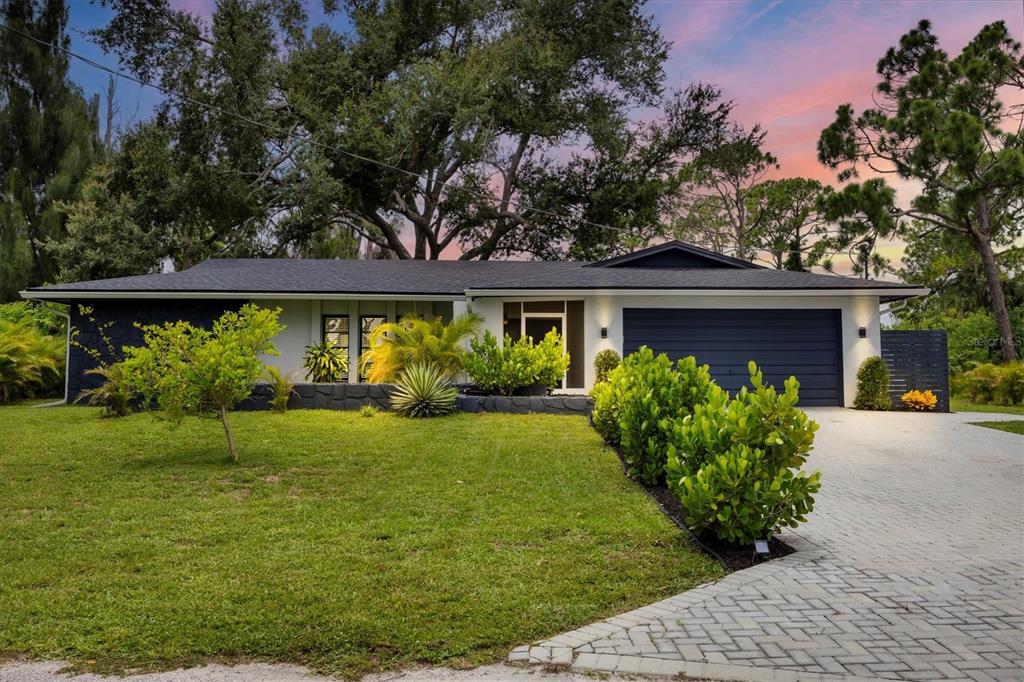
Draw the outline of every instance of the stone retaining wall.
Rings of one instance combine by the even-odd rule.
[[[383,410],[389,409],[389,398],[394,389],[393,384],[306,384],[295,384],[293,395],[289,401],[289,409],[320,409],[353,410],[368,404]],[[589,396],[580,395],[526,396],[521,397],[458,395],[457,400],[457,410],[472,413],[491,412],[525,414],[530,413],[589,415],[593,404]],[[238,407],[243,410],[263,410],[268,408],[268,403],[272,393],[269,385],[260,384],[255,389],[252,397]]]
[[[492,412],[524,414],[529,413],[564,414],[590,414],[594,403],[589,396],[581,395],[521,396],[489,396],[459,395],[457,399],[458,410],[471,413]]]

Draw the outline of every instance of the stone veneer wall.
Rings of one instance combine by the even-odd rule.
[[[296,384],[289,402],[289,409],[320,409],[353,410],[368,404],[383,410],[389,409],[389,398],[395,387],[389,384]],[[592,400],[586,395],[525,396],[521,397],[458,395],[457,400],[457,410],[471,413],[490,412],[525,414],[530,413],[563,414],[589,414],[592,408]],[[269,385],[260,384],[256,388],[251,398],[238,407],[243,410],[267,410],[268,401],[272,394]]]

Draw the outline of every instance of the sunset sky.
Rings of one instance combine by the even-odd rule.
[[[1018,39],[1024,39],[1024,0],[913,2],[856,1],[652,0],[647,7],[673,46],[666,68],[666,88],[677,89],[699,80],[716,84],[738,104],[737,113],[744,124],[759,123],[768,130],[767,146],[781,161],[776,177],[806,176],[832,183],[835,173],[817,163],[815,145],[821,129],[830,123],[838,104],[851,101],[858,110],[871,103],[870,94],[876,80],[874,66],[881,55],[922,18],[930,18],[944,50],[955,55],[985,23],[1003,19]],[[115,67],[116,63],[77,32],[104,25],[109,12],[82,0],[71,2],[72,47],[101,62]],[[132,83],[119,83],[120,122],[123,127],[146,117],[157,97]],[[106,75],[75,61],[72,76],[89,93],[102,91],[106,83]],[[171,0],[174,5],[207,17],[213,4],[204,0]],[[322,16],[318,3],[311,3],[310,15],[317,19]],[[886,255],[898,258],[899,248],[896,244]],[[909,198],[913,189],[903,186],[902,198]]]

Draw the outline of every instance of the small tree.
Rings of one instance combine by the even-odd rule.
[[[890,375],[887,365],[881,357],[874,356],[865,360],[860,366],[857,376],[857,391],[854,402],[854,408],[864,410],[887,410],[891,409],[890,384]]]
[[[254,386],[265,371],[259,354],[278,354],[270,340],[285,328],[278,321],[279,309],[269,310],[248,303],[237,312],[228,311],[214,323],[212,330],[197,328],[186,322],[178,322],[144,326],[144,346],[125,348],[124,366],[133,390],[141,396],[143,405],[157,406],[175,425],[186,415],[215,416],[221,420],[232,462],[238,459],[227,415],[238,403],[250,396]]]

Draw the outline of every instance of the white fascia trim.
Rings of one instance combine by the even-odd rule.
[[[464,299],[464,295],[384,294],[321,294],[258,292],[246,292],[144,291],[122,292],[108,291],[104,292],[73,290],[65,291],[19,291],[21,298],[37,300],[84,299],[123,299],[128,300],[151,299],[224,299],[263,300],[392,300],[455,301]]]
[[[775,297],[784,296],[803,297],[892,296],[922,296],[931,293],[929,288],[920,288],[808,289],[591,289],[531,290],[518,289],[490,290],[470,289],[466,291],[467,297],[481,298],[492,297],[509,297],[526,298],[535,297],[603,295],[608,296],[700,296]]]

